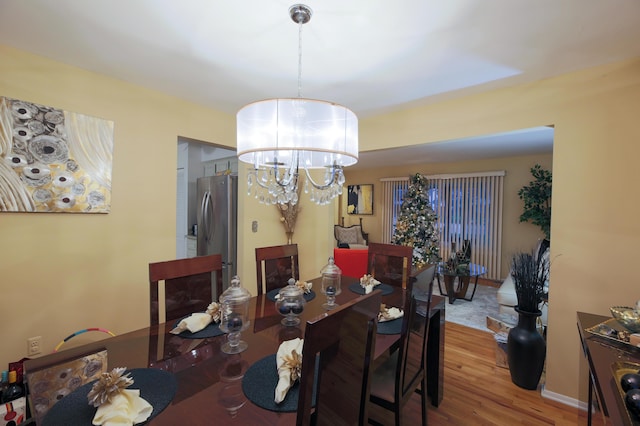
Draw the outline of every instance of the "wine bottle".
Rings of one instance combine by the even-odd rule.
[[[2,402],[7,403],[24,396],[24,390],[21,384],[17,384],[17,371],[13,370],[9,372],[9,385],[4,391],[2,395]]]
[[[9,384],[8,381],[8,372],[7,370],[3,370],[1,374],[0,381],[0,403],[4,403],[3,396],[3,395]]]

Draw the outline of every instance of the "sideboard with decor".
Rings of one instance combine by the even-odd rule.
[[[635,346],[618,339],[617,333],[610,335],[602,331],[609,327],[617,331],[623,331],[623,327],[618,326],[611,317],[582,312],[577,312],[577,324],[584,354],[587,361],[589,370],[588,381],[588,425],[592,424],[592,409],[595,395],[601,410],[601,414],[608,417],[610,424],[617,425],[631,426],[640,425],[640,417],[632,413],[625,405],[625,393],[620,384],[621,376],[628,371],[635,371],[640,370],[640,347]]]

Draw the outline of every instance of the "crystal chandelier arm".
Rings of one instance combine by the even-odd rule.
[[[309,170],[305,168],[306,177],[308,181],[312,186],[318,190],[325,190],[330,188],[336,183],[340,185],[344,184],[344,179],[343,175],[342,166],[338,165],[335,163],[330,167],[331,171],[330,179],[325,179],[325,183],[321,185],[315,182],[311,176]]]

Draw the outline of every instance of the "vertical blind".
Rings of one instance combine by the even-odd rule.
[[[501,261],[502,218],[504,171],[482,173],[438,175],[427,176],[429,186],[428,190],[431,205],[438,217],[437,228],[439,232],[440,255],[444,260],[449,257],[454,241],[457,248],[461,247],[464,240],[470,240],[472,257],[472,262],[485,266],[487,271],[485,278],[500,280]],[[382,178],[384,208],[383,213],[383,242],[390,243],[395,227],[395,221],[399,214],[403,195],[408,186],[408,178]]]
[[[404,178],[381,178],[383,190],[383,205],[384,207],[382,213],[382,243],[386,244],[390,243],[396,226],[396,221],[400,214],[400,209],[403,199],[404,194],[408,188],[409,182],[409,177]]]

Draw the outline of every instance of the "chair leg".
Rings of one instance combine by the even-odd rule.
[[[422,381],[421,388],[422,388],[420,393],[421,397],[421,402],[422,422],[422,426],[427,426],[428,421],[427,420],[427,391],[426,393],[427,385],[426,374],[425,374]]]

